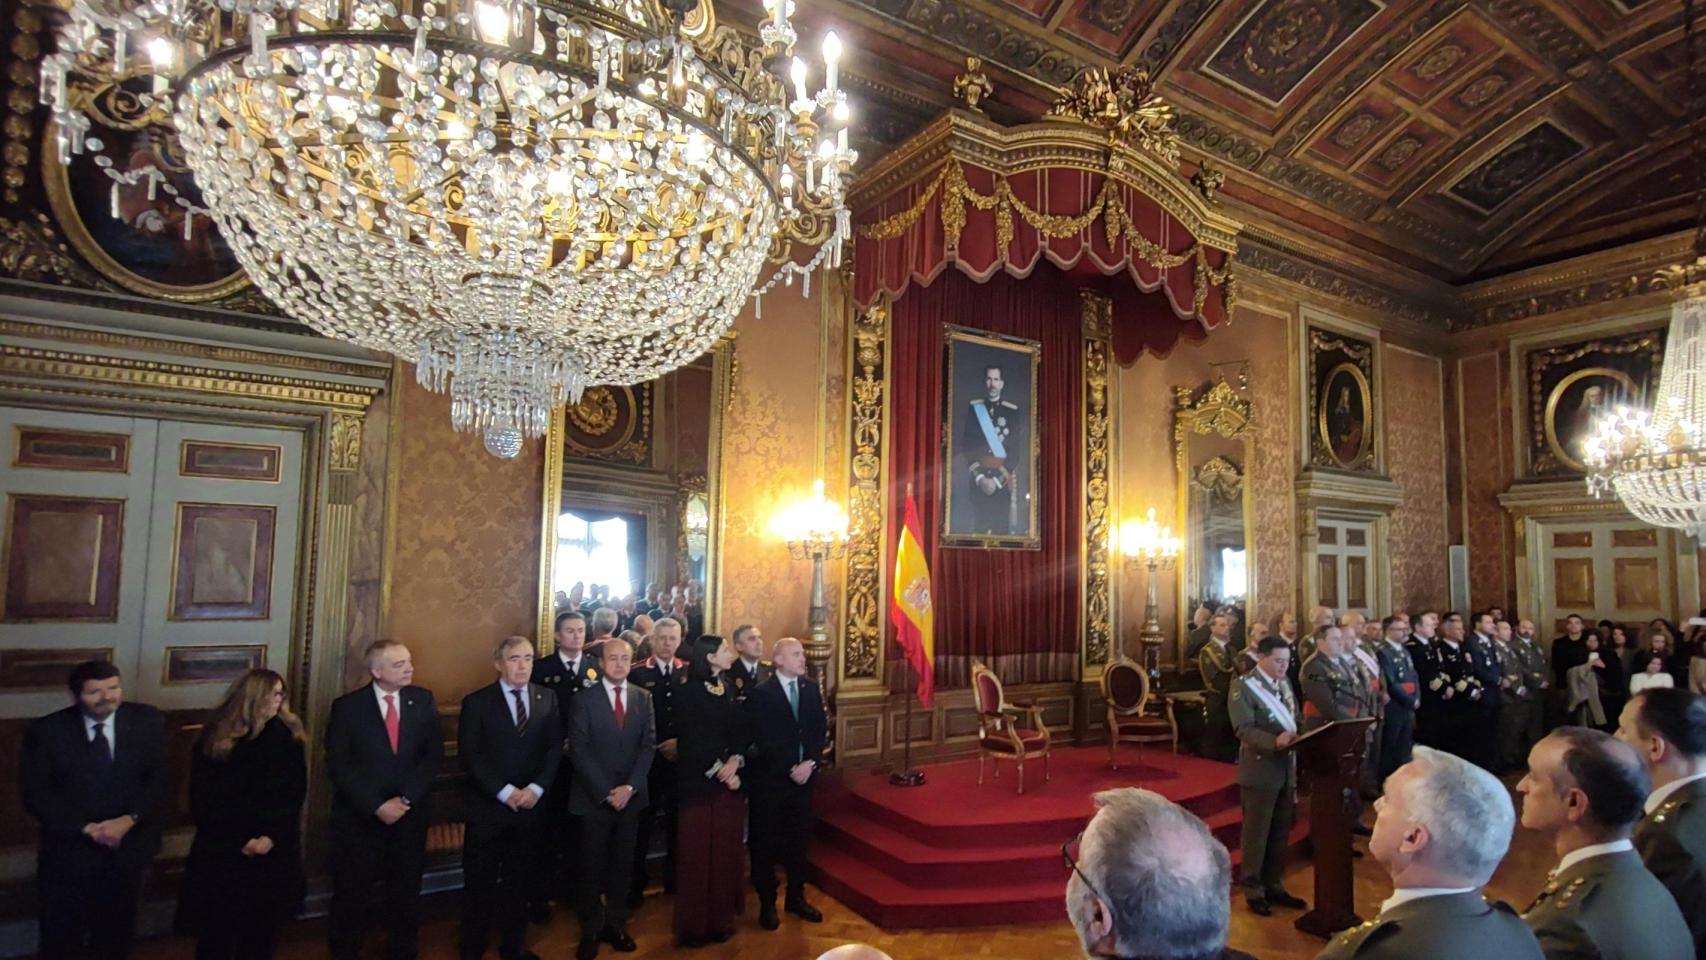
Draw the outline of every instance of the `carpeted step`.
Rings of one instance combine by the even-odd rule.
[[[928,844],[848,809],[825,814],[819,820],[817,842],[830,844],[889,875],[912,883],[948,886],[982,886],[1044,875],[1060,863],[1059,843],[1008,835],[1006,845],[938,846]]]
[[[900,881],[851,854],[820,843],[812,848],[811,861],[822,889],[884,929],[941,928],[1056,921],[1062,918],[1067,869],[1056,859],[1053,870],[1016,883],[973,888],[951,888],[924,884],[914,885]]]

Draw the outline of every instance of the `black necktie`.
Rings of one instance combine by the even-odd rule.
[[[515,698],[516,704],[515,717],[516,729],[518,733],[524,731],[528,721],[528,713],[522,689],[514,689],[510,691]]]
[[[104,732],[105,721],[97,721],[93,727],[93,737],[90,743],[92,761],[96,770],[103,773],[111,767],[113,760],[111,745]]]

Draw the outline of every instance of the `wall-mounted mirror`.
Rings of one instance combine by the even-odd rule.
[[[714,631],[720,596],[721,440],[734,366],[734,340],[726,337],[700,359],[653,381],[628,387],[589,387],[579,402],[557,413],[548,436],[541,566],[540,651],[552,650],[551,626],[557,612],[572,606],[585,610],[607,603],[617,609],[625,625],[637,613],[680,611],[692,630]]]
[[[1230,604],[1254,612],[1255,577],[1251,485],[1247,477],[1253,460],[1254,436],[1251,402],[1229,383],[1220,379],[1207,388],[1177,387],[1174,431],[1178,522],[1182,542],[1179,560],[1176,656],[1184,656],[1196,609]]]

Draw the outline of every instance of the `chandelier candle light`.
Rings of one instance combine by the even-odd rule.
[[[1180,552],[1181,542],[1169,529],[1158,525],[1155,508],[1150,507],[1144,520],[1131,519],[1122,524],[1119,533],[1119,549],[1123,555],[1147,568],[1144,620],[1139,632],[1143,666],[1157,690],[1160,678],[1159,651],[1165,639],[1158,620],[1157,577],[1159,570],[1172,568]]]
[[[728,328],[747,299],[837,260],[850,226],[844,186],[857,155],[847,147],[848,104],[837,80],[842,44],[832,32],[823,39],[824,87],[807,91],[808,67],[795,54],[790,0],[771,0],[754,52],[764,69],[741,71],[750,59],[712,51],[730,37],[716,31],[708,0],[72,0],[41,78],[61,158],[102,148],[83,109],[98,95],[136,97],[167,119],[221,235],[258,287],[290,315],[325,335],[413,360],[423,386],[450,394],[455,427],[484,434],[492,450],[514,456],[522,438],[543,435],[552,409],[594,384],[633,384],[658,377],[704,353]],[[805,265],[784,257],[793,241],[820,247]],[[768,259],[783,261],[767,284],[756,286]]]
[[[1653,287],[1674,290],[1681,298],[1674,303],[1656,401],[1652,411],[1623,408],[1602,417],[1582,449],[1589,490],[1597,497],[1613,492],[1633,516],[1653,525],[1675,528],[1700,540],[1706,533],[1706,72],[1703,68],[1695,0],[1684,0],[1684,33],[1690,113],[1687,131],[1695,183],[1696,220],[1691,259],[1662,268],[1653,278]]]

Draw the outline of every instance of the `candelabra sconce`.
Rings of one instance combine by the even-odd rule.
[[[1141,665],[1150,678],[1153,691],[1160,688],[1160,649],[1165,639],[1158,620],[1157,581],[1160,570],[1173,570],[1180,552],[1181,541],[1168,528],[1157,525],[1155,508],[1150,507],[1144,520],[1127,520],[1119,530],[1119,550],[1127,559],[1147,568],[1144,620],[1139,632]]]
[[[775,519],[775,526],[786,542],[791,556],[797,560],[812,560],[812,578],[809,614],[809,636],[804,645],[810,672],[829,702],[832,647],[827,632],[828,612],[824,594],[824,563],[828,560],[841,559],[846,555],[849,535],[847,515],[840,505],[825,498],[823,480],[814,482],[813,496],[782,511]]]

